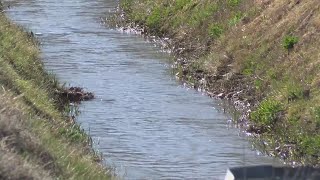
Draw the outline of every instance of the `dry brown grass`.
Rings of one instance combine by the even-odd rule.
[[[26,180],[30,180],[34,179],[36,180],[40,180],[44,179],[45,180],[49,179],[53,179],[50,175],[39,166],[30,163],[24,160],[21,156],[16,154],[9,151],[3,151],[1,147],[0,154],[0,179],[4,179],[19,180],[23,179]]]
[[[26,118],[22,109],[18,105],[14,103],[16,99],[7,93],[0,92],[0,162],[0,179],[52,179],[52,176],[57,169],[53,166],[52,167],[53,160],[52,156],[40,145],[38,138],[27,129],[28,125],[24,124]]]

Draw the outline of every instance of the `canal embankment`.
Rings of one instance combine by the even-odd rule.
[[[201,179],[223,178],[228,167],[245,165],[268,164],[280,164],[271,157],[261,156],[259,152],[251,149],[251,145],[244,134],[232,126],[227,124],[230,116],[222,111],[219,105],[222,101],[211,99],[199,92],[184,86],[172,76],[170,59],[173,58],[152,43],[148,42],[142,37],[125,33],[108,27],[100,21],[102,17],[113,14],[118,2],[101,0],[74,0],[57,2],[53,0],[41,0],[19,1],[4,1],[5,5],[10,5],[11,9],[6,9],[6,14],[13,22],[29,29],[41,43],[41,58],[45,68],[56,75],[60,81],[70,85],[84,87],[95,93],[95,99],[87,102],[82,102],[79,107],[81,113],[77,116],[76,120],[92,139],[94,148],[101,152],[107,164],[114,168],[117,176],[126,179],[184,179],[188,178]]]
[[[100,156],[92,150],[90,138],[70,117],[65,115],[65,108],[69,105],[65,103],[67,100],[55,92],[62,92],[63,89],[54,75],[48,73],[44,68],[42,60],[40,57],[40,45],[33,33],[16,24],[9,20],[1,9],[0,16],[0,143],[0,179],[111,179],[111,172],[102,165]]]
[[[212,97],[230,99],[236,106],[241,105],[240,109],[246,108],[243,116],[234,120],[243,127],[262,142],[260,150],[269,155],[278,157],[293,165],[319,165],[320,159],[320,130],[319,77],[319,30],[319,3],[315,0],[310,1],[274,0],[252,1],[231,0],[225,1],[200,1],[182,0],[176,1],[122,0],[120,4],[120,21],[116,22],[125,29],[132,28],[148,36],[156,36],[165,40],[176,57],[175,64],[176,74],[179,79],[198,89],[203,89]]]

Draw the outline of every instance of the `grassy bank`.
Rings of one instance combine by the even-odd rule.
[[[45,71],[39,55],[39,46],[32,33],[28,33],[22,28],[14,24],[7,19],[4,14],[0,13],[0,179],[111,179],[111,173],[100,164],[100,159],[93,151],[90,145],[90,139],[81,129],[62,113],[63,106],[63,100],[55,92],[61,89],[56,79]]]
[[[268,154],[280,157],[289,162],[297,162],[303,164],[320,165],[320,86],[319,72],[320,37],[320,16],[319,2],[315,0],[304,1],[294,0],[256,0],[252,1],[240,0],[169,0],[165,1],[157,0],[122,0],[120,6],[124,13],[125,22],[133,27],[137,26],[144,27],[147,34],[162,37],[169,37],[172,41],[171,46],[177,57],[177,74],[181,80],[188,82],[196,88],[201,87],[214,94],[237,101],[242,102],[252,110],[249,116],[251,125],[247,126],[248,131],[255,133],[257,137],[262,138],[266,143],[262,144]],[[240,119],[238,123],[245,121]]]

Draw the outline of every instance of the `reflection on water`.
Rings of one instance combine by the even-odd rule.
[[[240,137],[237,129],[226,129],[227,116],[216,110],[217,102],[192,90],[188,90],[180,86],[170,75],[167,65],[169,57],[151,44],[146,42],[143,38],[118,32],[107,28],[100,24],[100,18],[104,16],[117,5],[117,1],[99,0],[66,0],[57,2],[53,0],[19,0],[9,1],[5,3],[11,3],[13,8],[6,11],[12,19],[33,31],[42,42],[42,54],[47,69],[56,73],[61,80],[76,86],[82,86],[96,93],[97,98],[93,101],[83,103],[78,121],[91,135],[96,142],[96,146],[105,156],[109,165],[114,165],[119,175],[127,179],[211,179],[223,177],[227,167],[248,164],[273,163],[272,159],[257,156],[255,152],[250,150],[250,146],[244,137]]]

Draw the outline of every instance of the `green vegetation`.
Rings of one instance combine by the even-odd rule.
[[[203,25],[204,21],[211,16],[217,11],[217,7],[216,4],[212,4],[204,3],[198,5],[190,11],[192,11],[192,13],[188,22],[188,23],[192,28],[196,28],[202,25]]]
[[[174,7],[175,7],[175,11],[183,9],[183,8],[191,2],[191,0],[178,0],[174,3],[176,3]]]
[[[282,110],[282,106],[281,103],[278,102],[273,100],[268,99],[261,102],[260,105],[257,110],[250,114],[250,119],[258,124],[258,125],[270,128],[274,125],[279,118],[279,114]]]
[[[234,26],[240,22],[244,16],[243,13],[239,12],[237,12],[234,16],[233,15],[229,21],[229,25],[231,26]]]
[[[283,41],[283,47],[288,50],[292,49],[297,42],[298,44],[298,38],[294,36],[285,36],[284,40]]]
[[[320,127],[320,107],[315,107],[313,112],[313,116],[316,124],[316,129],[319,129]]]
[[[282,157],[287,161],[295,161],[303,164],[320,165],[320,128],[319,111],[320,103],[319,54],[320,38],[317,30],[320,26],[319,20],[320,12],[318,1],[314,0],[299,2],[289,0],[261,1],[221,0],[169,1],[153,0],[135,0],[122,0],[122,4],[130,4],[124,8],[127,23],[136,22],[146,27],[147,33],[154,35],[169,37],[172,41],[171,47],[175,47],[176,56],[185,61],[177,61],[177,74],[182,81],[186,81],[195,87],[200,86],[210,92],[222,92],[226,94],[241,92],[237,94],[237,99],[250,103],[252,112],[250,117],[255,126],[265,130],[260,132],[260,137],[269,144],[267,148],[271,155]],[[287,54],[284,49],[292,52]]]
[[[229,5],[234,7],[239,5],[240,4],[240,0],[228,0],[228,3]]]
[[[217,38],[218,38],[222,35],[224,30],[222,26],[218,24],[213,24],[209,25],[209,33],[210,37]]]
[[[62,110],[64,105],[63,100],[54,92],[61,89],[55,77],[49,74],[44,70],[43,65],[39,57],[39,49],[37,40],[35,40],[32,33],[28,33],[22,28],[12,23],[2,14],[0,14],[0,125],[0,179],[112,179],[110,173],[99,163],[100,159],[90,146],[91,140],[78,125],[72,123],[68,117],[63,116]]]

